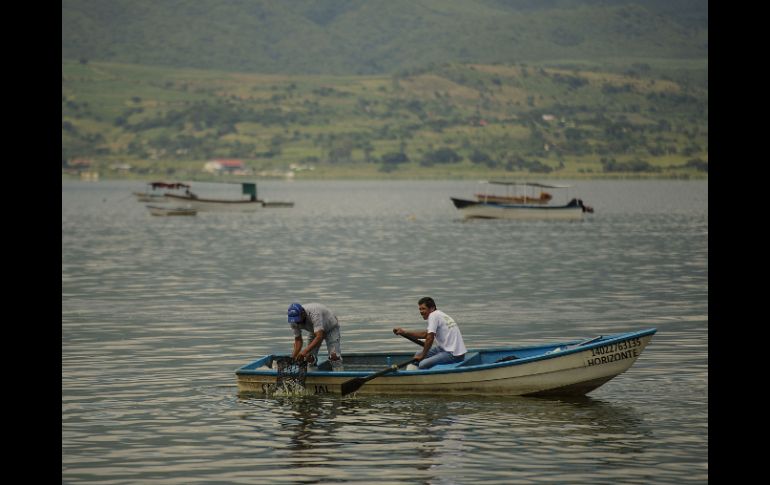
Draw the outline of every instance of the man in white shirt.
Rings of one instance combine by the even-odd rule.
[[[307,360],[309,364],[317,366],[317,358],[321,343],[325,340],[329,356],[329,360],[333,370],[342,370],[342,357],[340,349],[341,336],[339,323],[337,318],[329,308],[319,303],[308,303],[303,306],[298,303],[292,303],[288,309],[288,322],[294,334],[294,344],[292,358],[299,360]],[[310,334],[308,346],[303,349],[302,329]]]
[[[428,321],[427,329],[423,331],[407,331],[400,327],[394,328],[393,333],[400,335],[404,334],[412,337],[425,339],[423,350],[414,356],[419,362],[419,370],[428,369],[439,364],[462,362],[467,351],[457,323],[448,315],[436,308],[435,301],[429,297],[419,299],[418,308],[423,319]],[[431,349],[434,341],[437,345]]]

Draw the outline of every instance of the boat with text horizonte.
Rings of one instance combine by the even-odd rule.
[[[649,343],[657,329],[651,329],[593,337],[586,339],[529,346],[481,349],[469,349],[462,362],[440,365],[424,370],[407,370],[413,361],[413,353],[352,353],[343,355],[343,370],[332,370],[330,361],[320,359],[317,368],[308,368],[304,380],[305,392],[312,394],[347,394],[351,392],[371,394],[393,394],[563,396],[584,395],[629,369]],[[270,354],[241,367],[235,371],[239,393],[271,393],[277,390],[278,361],[288,356]]]
[[[235,199],[225,199],[203,198],[191,193],[185,195],[165,194],[167,200],[185,204],[200,211],[233,212],[254,212],[263,208],[270,208],[293,207],[294,202],[270,202],[257,198],[257,191],[255,183],[241,183],[242,189],[242,193],[249,198]]]
[[[540,195],[521,193],[517,195],[510,195],[510,189],[507,195],[496,195],[486,192],[482,194],[475,194],[476,200],[472,200],[453,197],[449,197],[454,205],[462,214],[466,218],[505,219],[517,219],[524,220],[533,219],[577,220],[582,219],[584,212],[593,212],[592,208],[583,204],[581,199],[575,198],[560,205],[547,203],[552,200],[552,195],[540,191]],[[491,181],[487,184],[504,186],[515,191],[520,188],[526,191],[532,188],[567,189],[571,187],[567,185],[550,185],[527,182],[511,182]]]

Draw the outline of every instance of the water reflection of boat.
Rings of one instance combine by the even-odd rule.
[[[651,329],[594,337],[590,339],[525,347],[470,349],[462,362],[435,366],[426,370],[401,370],[409,361],[410,353],[365,353],[344,355],[344,371],[332,371],[330,361],[320,361],[316,370],[308,370],[305,379],[306,390],[316,394],[345,394],[350,387],[342,385],[356,379],[371,378],[373,373],[389,371],[357,388],[359,393],[388,394],[510,395],[543,396],[585,395],[630,368],[650,341],[656,329]],[[236,370],[239,392],[274,392],[278,372],[272,365],[280,356],[272,354],[256,360]]]

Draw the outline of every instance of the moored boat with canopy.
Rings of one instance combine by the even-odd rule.
[[[580,198],[573,198],[560,205],[551,204],[552,196],[541,189],[557,190],[562,189],[570,189],[570,185],[545,184],[533,182],[518,182],[490,181],[486,184],[506,187],[506,195],[492,194],[488,192],[475,194],[476,200],[465,199],[454,197],[449,197],[456,208],[463,214],[464,218],[509,219],[519,219],[523,220],[532,219],[577,220],[582,219],[584,212],[593,212],[593,208],[584,204]],[[533,189],[541,190],[537,196],[533,193]]]

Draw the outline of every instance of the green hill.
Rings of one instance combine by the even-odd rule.
[[[200,179],[204,162],[213,158],[239,158],[257,175],[286,173],[293,164],[313,168],[312,177],[465,177],[482,178],[524,176],[564,178],[634,176],[679,177],[706,176],[708,168],[708,61],[631,59],[621,62],[563,62],[487,64],[453,63],[430,64],[389,75],[286,75],[186,69],[82,60],[62,62],[62,169],[73,172],[76,159],[91,159],[93,169],[109,177],[123,176],[119,164],[132,165],[128,176]]]
[[[563,59],[588,59],[593,61],[622,58],[675,59],[704,59],[708,57],[708,0],[696,0],[478,0],[294,0],[288,1],[226,0],[62,0],[62,58],[229,71],[294,74],[380,74],[447,62],[479,63],[484,64],[534,62]]]

